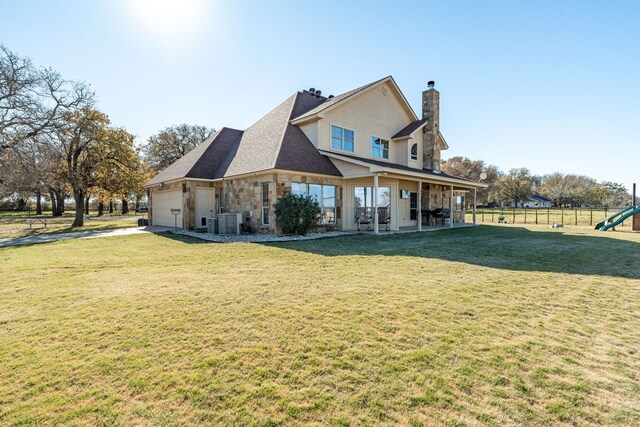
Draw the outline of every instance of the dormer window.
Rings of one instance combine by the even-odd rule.
[[[389,158],[389,141],[374,136],[372,139],[372,157],[382,158],[387,159]]]
[[[410,159],[414,161],[417,161],[418,159],[418,145],[419,144],[415,143],[411,146],[410,153]]]
[[[354,131],[333,125],[331,126],[332,140],[331,145],[333,149],[346,151],[350,152],[354,152]]]

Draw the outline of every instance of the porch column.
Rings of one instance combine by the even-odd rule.
[[[421,206],[421,202],[422,182],[420,181],[418,182],[417,203],[417,213],[418,227],[418,231],[422,231],[422,223]]]
[[[374,229],[374,233],[377,234],[379,233],[378,218],[377,200],[378,182],[378,175],[374,173],[374,183],[372,199],[373,205],[374,215],[373,213]]]
[[[474,188],[473,205],[473,225],[476,225],[476,207],[477,201],[476,203],[477,195],[477,190],[478,189]]]
[[[454,192],[452,184],[450,187],[450,228],[453,228],[453,222],[454,224],[453,218],[454,220],[453,202]]]

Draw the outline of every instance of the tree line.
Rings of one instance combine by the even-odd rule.
[[[123,214],[128,212],[130,199],[138,204],[144,197],[143,184],[159,171],[181,157],[214,132],[203,126],[182,125],[169,127],[152,136],[144,146],[136,145],[135,136],[122,127],[114,125],[106,114],[97,108],[95,94],[86,82],[67,80],[50,68],[35,66],[29,58],[19,56],[0,44],[0,201],[21,200],[17,207],[29,200],[35,200],[36,214],[42,214],[42,199],[49,200],[53,216],[62,216],[66,200],[72,197],[76,205],[73,226],[82,226],[92,197],[97,203],[98,215],[103,215],[106,206],[113,206],[114,199],[121,201]]]
[[[441,169],[446,173],[474,181],[480,181],[480,176],[483,172],[488,176],[483,181],[490,186],[485,189],[478,190],[477,197],[477,203],[482,205],[495,206],[503,202],[512,202],[514,206],[524,207],[525,202],[533,195],[537,194],[545,196],[557,207],[621,207],[631,202],[631,196],[623,184],[607,181],[599,181],[587,176],[557,172],[547,175],[534,175],[526,168],[514,168],[505,173],[495,166],[486,163],[482,160],[472,160],[465,157],[457,156],[444,161]],[[467,204],[473,203],[468,199]]]

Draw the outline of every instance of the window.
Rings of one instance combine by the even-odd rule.
[[[321,219],[320,223],[325,224],[335,224],[336,220],[336,186],[314,184],[296,183],[292,183],[292,194],[310,196],[317,201],[321,209]]]
[[[456,209],[457,211],[461,211],[462,209],[462,196],[456,196]]]
[[[332,140],[331,145],[333,149],[341,150],[350,152],[354,152],[354,131],[346,129],[336,126],[332,125],[331,128]]]
[[[416,143],[412,145],[410,151],[410,159],[416,161],[418,160],[418,144]]]
[[[262,225],[269,225],[269,184],[270,183],[266,182],[262,184]]]
[[[410,220],[416,220],[417,218],[417,193],[415,192],[411,192],[410,195]]]
[[[373,187],[354,187],[355,196],[354,200],[355,204],[355,216],[362,218],[373,218]],[[376,202],[379,218],[385,219],[386,217],[390,216],[391,192],[391,187],[378,187]]]
[[[323,193],[321,206],[322,210],[322,223],[336,223],[336,186],[323,186]]]
[[[389,158],[389,141],[376,137],[372,137],[372,156],[375,157],[387,159]]]

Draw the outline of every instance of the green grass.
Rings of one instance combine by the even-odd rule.
[[[52,218],[52,213],[49,211],[43,211],[43,215],[35,215],[35,211],[0,211],[0,220],[5,219],[9,220],[12,219],[28,219],[29,217],[42,218]],[[142,215],[147,215],[144,213],[136,213],[133,209],[126,214],[123,215],[119,212],[109,213],[105,211],[102,217],[97,217],[97,211],[90,211],[90,215],[85,215],[85,217],[98,218],[113,217],[122,217]],[[76,212],[67,210],[63,213],[62,218],[73,218]]]
[[[67,216],[60,218],[52,218],[50,216],[38,216],[37,218],[41,219],[46,222],[46,229],[44,222],[39,222],[29,223],[29,218],[16,214],[10,215],[3,212],[0,216],[0,239],[7,238],[22,237],[40,234],[53,233],[63,233],[76,231],[93,230],[103,230],[117,228],[133,227],[137,226],[137,216],[126,215],[122,216],[114,215],[107,215],[100,217],[93,215],[85,216],[85,223],[83,227],[72,227],[73,220],[73,216]]]
[[[610,209],[596,208],[592,209],[586,208],[568,209],[551,208],[527,209],[499,208],[489,209],[478,208],[476,211],[476,219],[477,223],[498,223],[498,217],[502,214],[508,223],[515,224],[538,224],[538,225],[555,223],[573,226],[587,226],[594,227],[597,223],[621,210],[620,208]],[[631,218],[616,228],[625,230],[631,228]],[[467,222],[472,222],[473,215],[471,210],[467,210],[465,217]]]
[[[631,233],[599,233],[584,229],[550,230],[546,227],[486,226],[431,233],[351,237],[279,244],[212,244],[170,235],[142,235],[74,241],[0,249],[0,425],[346,425],[640,425],[640,235]]]

